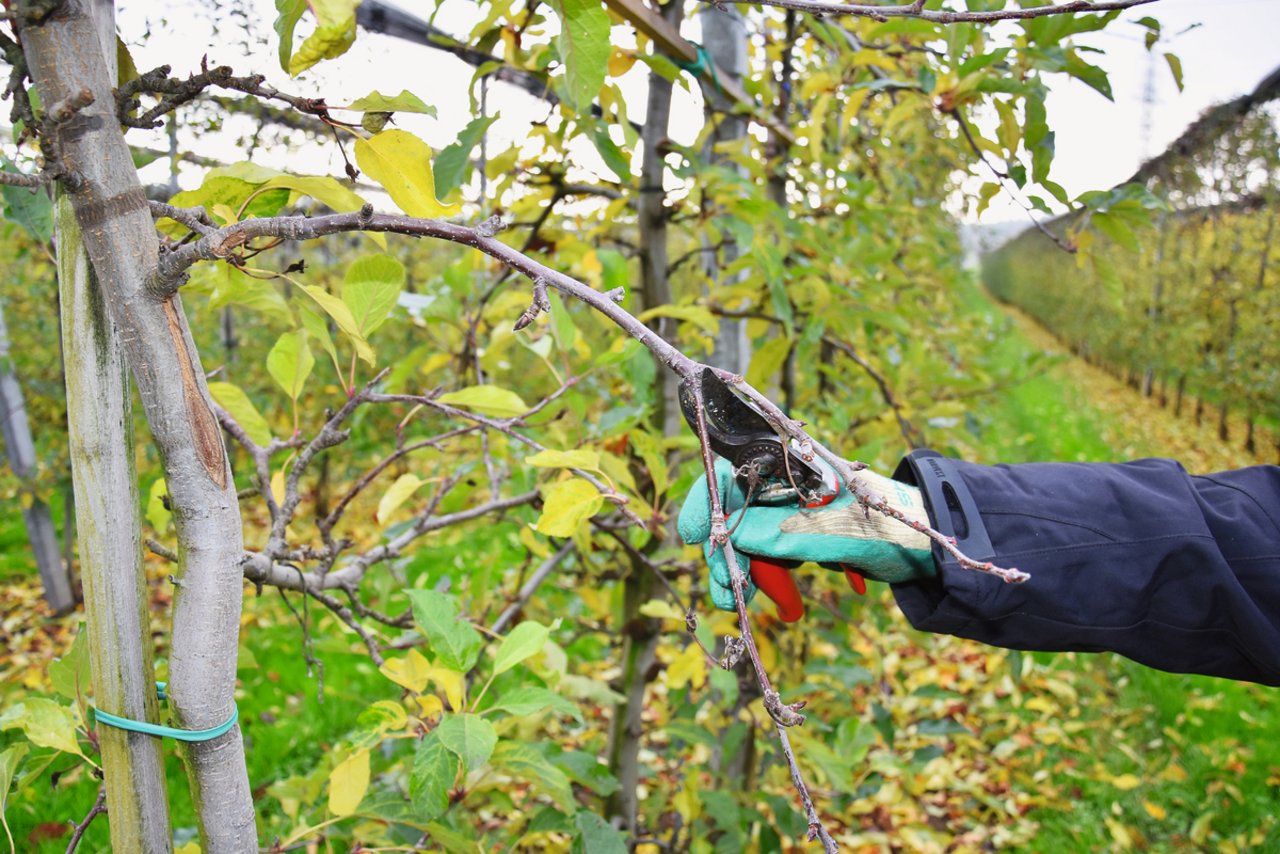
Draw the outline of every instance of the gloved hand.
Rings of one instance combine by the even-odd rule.
[[[725,459],[716,460],[717,479],[731,540],[740,558],[739,565],[750,579],[743,592],[749,603],[760,583],[779,606],[779,616],[790,623],[803,615],[803,607],[793,581],[786,571],[810,560],[832,569],[847,569],[874,580],[895,583],[930,577],[938,573],[927,536],[873,510],[868,514],[844,487],[828,505],[810,509],[791,504],[780,506],[755,505],[742,509],[747,495],[732,476],[732,467]],[[678,518],[678,533],[687,544],[702,544],[711,572],[710,593],[717,608],[735,610],[729,571],[723,548],[711,552],[709,496],[705,474],[693,485]],[[864,470],[858,475],[872,490],[884,496],[911,518],[929,524],[919,489]]]

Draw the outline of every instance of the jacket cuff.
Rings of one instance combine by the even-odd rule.
[[[975,502],[955,462],[930,449],[918,449],[903,458],[893,475],[893,479],[918,487],[921,491],[932,527],[943,535],[954,538],[959,550],[975,560],[984,561],[994,559],[994,548]],[[936,632],[957,633],[971,621],[961,610],[947,607],[945,600],[950,596],[970,601],[982,598],[983,592],[978,589],[983,579],[980,574],[963,569],[956,558],[942,549],[936,542],[931,542],[932,553],[939,572],[935,576],[892,587],[898,605],[915,629]]]

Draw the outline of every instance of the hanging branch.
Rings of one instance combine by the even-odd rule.
[[[883,22],[893,18],[913,18],[936,23],[993,23],[1001,21],[1030,19],[1053,15],[1113,11],[1156,2],[1156,0],[1107,0],[1103,2],[1091,2],[1079,0],[1054,5],[986,11],[925,10],[926,0],[921,0],[908,4],[886,6],[862,4],[822,2],[818,0],[700,0],[718,7],[729,5],[754,5],[771,6],[804,12],[819,16],[832,15],[848,15],[868,18]]]
[[[794,442],[800,456],[808,462],[816,455],[832,466],[855,499],[864,507],[896,519],[930,538],[964,567],[999,577],[1006,582],[1019,583],[1029,578],[1025,572],[971,559],[956,547],[954,539],[923,523],[908,519],[883,496],[868,487],[856,473],[867,466],[844,459],[814,439],[803,429],[804,425],[783,413],[774,403],[739,376],[715,369],[685,355],[619,305],[617,292],[603,292],[551,268],[498,240],[488,220],[474,228],[444,221],[393,214],[375,214],[371,205],[366,205],[358,212],[311,217],[285,216],[247,220],[221,228],[161,256],[155,278],[148,286],[154,296],[163,299],[177,292],[191,266],[201,260],[239,260],[239,255],[250,242],[262,238],[306,240],[333,234],[356,232],[392,233],[445,240],[477,249],[527,277],[586,303],[643,344],[663,364],[683,379],[699,376],[703,370],[711,370],[756,404],[783,441]],[[440,404],[428,397],[376,395],[369,390],[369,400],[396,400],[427,405],[457,417],[467,418],[500,430],[500,422]],[[294,483],[308,451],[304,450],[289,482]],[[513,432],[512,436],[534,447],[541,447]],[[708,480],[714,480],[714,469],[707,464]],[[272,536],[284,528],[278,519]],[[354,405],[355,398],[344,407],[344,413]]]
[[[530,321],[545,308],[545,289],[550,287],[584,302],[642,343],[658,360],[682,378],[691,379],[712,368],[685,355],[620,306],[620,293],[602,292],[550,268],[498,240],[492,219],[474,228],[442,221],[376,213],[369,204],[357,212],[314,217],[289,216],[248,220],[212,231],[163,255],[149,289],[162,299],[178,291],[189,267],[201,260],[222,260],[239,264],[255,240],[305,240],[333,234],[363,231],[393,233],[445,240],[477,249],[533,281],[532,303],[525,313]],[[245,577],[258,583],[298,587],[314,596],[329,586],[343,589],[360,610],[354,587],[372,564],[396,557],[409,542],[429,531],[538,500],[538,492],[492,501],[466,511],[436,517],[435,510],[451,484],[446,481],[416,522],[392,541],[373,548],[333,572],[328,571],[346,541],[334,544],[326,531],[327,548],[320,553],[324,567],[319,573],[284,572],[278,563],[292,556],[284,537],[298,502],[298,478],[313,452],[346,439],[346,434],[335,427],[361,404],[402,403],[430,409],[492,429],[538,450],[543,446],[516,430],[517,419],[492,419],[436,401],[436,395],[380,394],[372,390],[381,375],[353,396],[301,453],[286,481],[286,497],[273,517],[272,536],[264,553],[245,555]],[[741,637],[728,644],[722,666],[732,668],[745,650],[752,665],[765,706],[775,724],[781,747],[808,822],[810,840],[820,839],[827,853],[838,850],[819,818],[784,729],[804,723],[803,702],[783,703],[761,660],[753,636],[744,592],[746,581],[727,531],[701,400],[700,383],[691,384],[699,410],[697,429],[709,493],[712,549],[723,549],[730,573]],[[906,516],[857,476],[864,464],[845,460],[812,438],[802,427],[741,377],[718,370],[716,374],[757,405],[781,439],[808,461],[819,455],[833,467],[852,495],[869,512],[873,510],[922,532],[969,569],[995,575],[1008,583],[1027,580],[1026,573],[969,558],[958,549],[953,538]],[[631,523],[646,524],[625,505],[626,499],[588,472],[574,471],[595,486]],[[366,632],[360,632],[376,661],[381,657],[379,647]],[[259,462],[259,487],[270,493]],[[534,408],[535,412],[564,391],[565,386]],[[689,627],[696,627],[696,613],[687,611]],[[398,624],[402,617],[381,617],[383,622]],[[322,598],[349,625],[355,623]]]

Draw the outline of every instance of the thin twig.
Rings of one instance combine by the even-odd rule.
[[[490,626],[490,633],[500,634],[532,597],[544,580],[573,552],[574,544],[572,540],[566,540],[557,551],[543,561],[522,586],[514,600],[504,609]]]
[[[1022,20],[1052,15],[1114,11],[1155,2],[1157,0],[1108,0],[1104,2],[1091,2],[1080,0],[1047,6],[1005,9],[996,11],[969,11],[925,10],[926,0],[917,0],[913,3],[891,6],[825,2],[821,0],[700,0],[713,5],[762,5],[794,10],[821,16],[830,15],[849,15],[885,21],[891,18],[914,18],[936,23],[992,23],[1008,20]]]
[[[66,849],[66,854],[73,854],[90,824],[98,815],[107,813],[106,800],[106,790],[104,785],[99,791],[94,804],[90,810],[79,824],[73,824],[73,832]]]

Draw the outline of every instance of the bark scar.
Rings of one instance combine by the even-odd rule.
[[[221,489],[225,489],[227,484],[225,452],[218,423],[201,394],[191,356],[186,344],[175,302],[177,295],[164,299],[164,309],[170,334],[181,369],[183,393],[197,456],[210,478]]]

